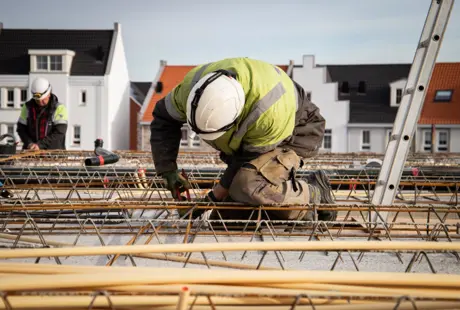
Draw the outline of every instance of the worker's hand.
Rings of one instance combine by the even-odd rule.
[[[33,150],[40,150],[39,146],[38,145],[34,143],[30,143],[28,146],[28,149]]]
[[[221,201],[227,197],[229,192],[228,189],[224,188],[222,185],[218,184],[216,184],[216,185],[213,189],[208,195],[213,195],[211,196],[213,200],[214,201]]]
[[[162,174],[162,176],[166,183],[166,188],[171,192],[174,199],[179,199],[177,191],[177,188],[181,194],[183,192],[186,190],[191,188],[191,184],[181,175],[176,171],[170,171]]]

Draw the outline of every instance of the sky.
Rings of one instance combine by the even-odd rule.
[[[161,59],[172,65],[195,65],[230,57],[250,57],[281,65],[293,60],[297,64],[301,64],[303,55],[315,55],[316,64],[397,63],[411,63],[432,0],[213,0],[81,0],[77,1],[61,0],[0,0],[0,20],[5,28],[74,29],[112,29],[114,22],[120,22],[131,81],[153,81],[158,70]],[[455,3],[437,60],[441,62],[460,62],[460,5]]]

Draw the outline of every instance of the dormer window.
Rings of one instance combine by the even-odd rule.
[[[36,57],[37,71],[62,71],[63,65],[62,55],[38,55]]]
[[[393,107],[399,107],[402,101],[403,96],[404,94],[404,90],[406,86],[408,80],[404,78],[399,80],[394,81],[389,84],[390,88],[391,95],[390,96],[390,106]]]
[[[69,73],[71,66],[72,60],[75,55],[75,52],[67,50],[29,50],[30,59],[31,67],[31,72],[64,72]]]
[[[451,102],[453,90],[437,90],[435,94],[434,102]]]

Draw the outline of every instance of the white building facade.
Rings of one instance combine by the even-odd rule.
[[[14,133],[19,141],[16,131],[16,125],[22,105],[31,98],[30,85],[36,77],[43,77],[49,80],[52,86],[52,91],[66,107],[68,111],[68,128],[66,136],[66,149],[71,150],[94,150],[94,142],[98,137],[103,139],[105,148],[114,150],[121,149],[128,149],[129,141],[129,98],[130,82],[120,24],[116,23],[113,30],[45,30],[0,29],[0,45],[2,45],[2,39],[18,46],[15,50],[22,50],[24,55],[11,54],[2,57],[21,58],[22,72],[0,70],[0,134]],[[24,42],[24,38],[32,38],[31,34],[40,37],[40,41]],[[63,36],[62,42],[56,41]]]
[[[328,82],[328,75],[327,68],[323,66],[316,66],[314,55],[304,55],[302,65],[294,65],[292,75],[292,79],[302,86],[312,102],[320,109],[320,112],[326,120],[326,129],[325,134],[320,152],[330,152],[335,153],[347,151],[347,136],[348,132],[347,127],[349,119],[349,100],[338,100],[338,86],[337,82]]]

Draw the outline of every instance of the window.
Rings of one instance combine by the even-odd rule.
[[[201,140],[199,136],[200,135],[195,134],[193,138],[192,145],[195,147],[199,147],[201,144]]]
[[[309,101],[311,101],[311,92],[307,92],[306,96]]]
[[[449,151],[449,131],[444,129],[445,130],[441,129],[439,130],[435,130],[436,137],[435,138],[435,150],[439,152],[445,152]],[[423,133],[423,144],[422,142],[423,151],[430,152],[431,152],[432,148],[432,131],[430,130],[424,130]]]
[[[47,56],[39,55],[37,56],[36,57],[36,62],[37,70],[40,71],[62,71],[63,67],[63,56],[61,55],[55,55]]]
[[[73,129],[73,144],[76,145],[80,145],[81,141],[81,127],[79,125],[75,125]]]
[[[425,130],[423,133],[423,151],[431,151],[432,137],[432,135],[431,130]]]
[[[363,151],[367,151],[371,149],[370,140],[370,131],[368,130],[363,130],[362,133],[361,150]]]
[[[452,98],[452,95],[453,91],[451,90],[437,90],[435,96],[434,101],[437,102],[450,102]]]
[[[199,136],[192,131],[191,130],[188,126],[184,126],[181,130],[182,132],[180,144],[181,147],[197,147],[201,146],[201,140]]]
[[[62,71],[62,56],[60,55],[53,55],[55,56],[50,56],[50,70],[53,71]]]
[[[326,151],[331,151],[332,145],[332,130],[330,129],[326,129],[325,132],[323,140],[323,149],[328,150]]]
[[[188,145],[188,129],[186,128],[182,128],[182,134],[181,138],[180,145],[183,146],[187,147]]]
[[[402,97],[402,90],[403,89],[400,88],[396,89],[396,103],[399,104],[401,103]]]
[[[447,152],[448,150],[448,144],[449,138],[448,131],[444,130],[438,130],[437,133],[437,151],[440,152]]]
[[[12,89],[8,89],[7,92],[7,107],[12,108],[14,107],[14,90]]]
[[[15,128],[14,124],[9,124],[11,125],[7,125],[7,134],[11,134],[9,135],[15,136]],[[14,139],[9,137],[6,139],[7,143],[14,143]]]
[[[28,92],[27,89],[21,89],[21,104],[20,102],[21,108],[27,100],[28,96]]]
[[[86,106],[87,94],[86,96],[86,91],[84,90],[82,90],[80,96],[80,105],[84,106],[85,104]]]
[[[36,62],[37,70],[48,70],[48,57],[46,56],[36,56]]]

